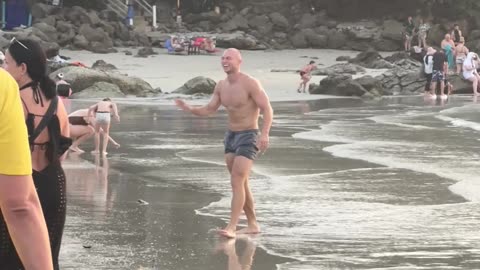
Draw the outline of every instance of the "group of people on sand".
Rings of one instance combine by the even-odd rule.
[[[198,54],[202,51],[209,53],[213,53],[217,52],[216,45],[216,37],[204,37],[202,36],[189,38],[184,36],[178,36],[172,35],[165,43],[165,47],[169,53],[176,53],[187,52],[187,54]]]
[[[119,120],[117,107],[108,98],[90,107],[83,116],[86,123],[92,123],[92,127],[82,130],[74,120],[74,116],[80,116],[81,112],[77,111],[68,116],[64,103],[71,94],[71,87],[63,78],[63,74],[58,74],[54,81],[47,75],[47,57],[39,43],[30,39],[19,39],[13,38],[1,58],[0,79],[0,151],[0,222],[0,269],[59,269],[58,259],[66,216],[66,179],[61,163],[69,149],[73,151],[81,151],[77,146],[86,139],[85,133],[92,134],[92,128],[96,134],[95,153],[100,152],[99,137],[103,131],[104,144],[102,150],[105,155],[107,144],[111,112]]]

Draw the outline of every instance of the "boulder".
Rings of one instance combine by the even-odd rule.
[[[383,38],[399,42],[401,44],[403,40],[403,37],[402,32],[404,31],[404,27],[402,23],[398,21],[392,20],[385,20],[383,23],[383,28],[381,34],[382,38]]]
[[[299,22],[300,28],[302,29],[311,28],[315,28],[317,24],[317,17],[314,15],[310,13],[304,13]]]
[[[256,38],[248,34],[241,32],[236,32],[231,34],[220,34],[216,36],[217,40],[216,43],[217,47],[224,48],[234,48],[248,50],[263,50],[267,48],[261,45]]]
[[[79,92],[92,86],[98,82],[105,82],[117,85],[125,95],[133,95],[141,97],[151,96],[157,94],[150,84],[140,78],[127,76],[113,72],[96,70],[88,68],[74,66],[70,66],[59,69],[49,75],[52,79],[59,73],[64,73],[64,79],[70,83],[74,92]]]
[[[78,49],[88,49],[89,47],[89,43],[87,39],[82,35],[78,35],[74,37],[73,42],[74,47]]]
[[[100,70],[105,71],[117,70],[117,67],[112,64],[110,64],[106,62],[103,60],[98,60],[92,65],[92,69]]]
[[[388,69],[396,67],[391,63],[383,59],[382,58],[378,52],[373,49],[369,49],[369,50],[359,53],[356,57],[349,60],[349,63],[353,63],[359,65],[363,67],[374,69]]]
[[[152,49],[154,48],[149,47],[146,47],[139,49],[136,56],[139,57],[143,57],[145,58],[151,55],[153,55],[158,54]]]
[[[347,61],[351,60],[351,57],[349,56],[340,56],[336,58],[336,61]]]
[[[286,17],[281,14],[277,12],[274,12],[269,15],[269,16],[276,29],[279,29],[284,30],[289,28],[289,23]]]
[[[381,80],[376,79],[369,75],[355,79],[354,81],[361,85],[364,88],[370,93],[375,96],[381,96],[385,94],[382,84]]]
[[[321,80],[319,85],[317,87],[313,86],[309,88],[310,94],[323,94],[345,96],[358,96],[360,97],[365,95],[368,91],[361,85],[357,82],[352,80],[351,75],[331,75]]]
[[[198,76],[186,82],[184,85],[177,89],[172,92],[174,93],[191,95],[200,93],[207,94],[213,94],[214,89],[216,85],[216,82],[212,79],[201,76]]]
[[[448,79],[451,84],[453,85],[453,89],[455,94],[472,94],[473,92],[472,82],[469,81],[464,79],[460,76],[456,75],[450,75]]]
[[[304,32],[300,31],[298,32],[296,32],[290,39],[290,41],[295,48],[307,48],[309,44],[308,45],[308,41]]]
[[[31,14],[34,19],[39,19],[46,18],[49,14],[50,16],[51,12],[54,8],[53,6],[42,3],[35,3],[31,8]]]
[[[347,37],[344,33],[334,30],[330,30],[328,37],[327,47],[331,49],[341,49],[345,46],[347,41]]]
[[[328,75],[343,74],[351,74],[353,75],[359,73],[364,73],[365,69],[357,65],[348,63],[342,63],[340,64],[336,64],[332,66],[315,70],[312,71],[312,75],[325,75],[330,76]]]
[[[79,92],[72,94],[70,98],[74,99],[85,98],[105,98],[107,97],[112,98],[121,97],[125,97],[125,95],[120,89],[117,85],[111,83],[103,82],[96,82],[91,86]]]
[[[44,33],[48,38],[49,39],[44,41],[56,42],[57,40],[57,29],[53,26],[47,24],[43,22],[41,23],[37,23],[33,25],[33,28],[35,28],[39,30],[43,33]]]

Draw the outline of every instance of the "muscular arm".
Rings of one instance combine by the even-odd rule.
[[[252,98],[259,108],[261,112],[263,115],[263,123],[261,131],[263,135],[264,134],[268,135],[273,121],[273,110],[270,103],[269,99],[266,93],[260,83],[256,80],[254,80],[252,87],[251,94]]]
[[[176,100],[176,105],[185,111],[186,111],[190,112],[195,115],[200,116],[208,116],[213,114],[217,111],[221,104],[220,94],[219,93],[220,89],[219,84],[221,83],[218,83],[215,88],[214,91],[213,95],[209,103],[203,106],[195,106],[195,107],[187,105],[184,101],[180,100]]]
[[[22,262],[26,269],[48,270],[53,269],[48,234],[43,215],[41,206],[31,176],[12,176],[0,174],[0,207],[5,220],[8,225],[9,234],[12,239],[18,254]]]

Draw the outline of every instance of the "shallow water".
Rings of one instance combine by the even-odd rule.
[[[421,97],[405,97],[366,102],[346,99],[280,103],[274,105],[276,114],[271,140],[271,148],[257,160],[251,179],[251,184],[256,201],[257,213],[263,232],[260,236],[249,240],[272,253],[296,260],[283,263],[274,257],[256,254],[253,269],[274,269],[277,262],[281,269],[478,269],[480,244],[477,229],[480,224],[477,208],[480,197],[480,181],[477,171],[479,146],[478,135],[480,124],[477,105],[469,97],[455,96],[445,103],[425,103]],[[212,255],[217,239],[208,232],[215,226],[223,226],[229,215],[230,189],[227,172],[223,164],[222,141],[226,123],[224,113],[205,119],[192,117],[167,106],[151,106],[151,100],[143,105],[121,105],[122,123],[114,126],[112,134],[123,146],[118,150],[112,150],[108,159],[110,175],[107,181],[94,181],[87,186],[80,176],[69,181],[69,194],[72,198],[67,228],[78,233],[67,232],[65,256],[75,261],[74,244],[90,239],[98,249],[78,257],[78,269],[81,260],[92,257],[96,269],[110,269],[104,266],[109,256],[115,258],[115,269],[139,269],[156,265],[160,269],[228,269],[225,258]],[[153,203],[142,207],[135,201],[140,198]],[[75,228],[77,223],[88,228]],[[78,162],[71,162],[70,166],[78,166]]]

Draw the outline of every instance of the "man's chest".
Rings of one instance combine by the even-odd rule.
[[[221,102],[224,107],[231,108],[240,107],[248,103],[249,99],[249,95],[248,91],[244,88],[239,86],[231,86],[233,87],[228,87],[221,90],[220,93]]]

